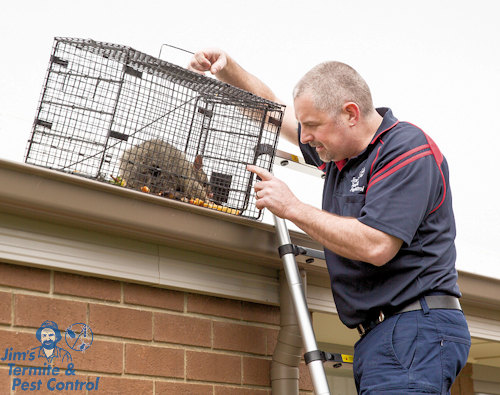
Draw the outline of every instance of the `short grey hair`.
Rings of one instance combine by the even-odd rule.
[[[293,97],[295,99],[306,92],[311,94],[315,106],[318,110],[328,112],[335,116],[340,112],[343,104],[347,102],[355,102],[359,107],[362,115],[366,115],[374,110],[372,98],[370,90],[364,79],[360,76],[358,72],[348,65],[341,62],[333,61],[329,61],[317,65],[304,75],[294,88]]]

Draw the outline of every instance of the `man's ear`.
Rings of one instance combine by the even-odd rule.
[[[360,111],[359,107],[356,103],[352,102],[347,102],[343,105],[342,109],[344,113],[347,117],[348,124],[351,126],[355,126],[359,121],[360,117]]]

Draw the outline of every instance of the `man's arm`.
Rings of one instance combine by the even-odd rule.
[[[271,89],[259,79],[241,67],[238,63],[222,50],[218,49],[208,49],[197,52],[192,58],[187,69],[203,74],[209,70],[217,79],[247,91],[271,101],[284,104],[283,101],[279,100]],[[287,105],[284,115],[280,133],[289,141],[298,146],[298,124],[295,118],[293,106]]]
[[[249,164],[248,169],[263,179],[255,185],[257,199],[256,206],[259,209],[267,208],[277,216],[291,221],[314,239],[333,252],[349,259],[366,262],[378,266],[384,265],[394,257],[402,246],[402,240],[366,225],[362,223],[355,218],[338,216],[316,208],[300,201],[289,189],[284,183],[265,170]]]
[[[395,256],[401,247],[402,240],[366,225],[362,223],[355,218],[338,216],[316,208],[307,204],[301,203],[289,211],[289,219],[305,232],[330,250],[339,255],[349,259],[366,262],[378,266],[383,266]]]

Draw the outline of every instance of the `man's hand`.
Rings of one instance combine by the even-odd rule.
[[[221,49],[215,48],[210,48],[196,52],[191,59],[187,67],[190,70],[200,74],[205,74],[208,70],[212,74],[219,80],[274,102],[284,103],[278,99],[270,88],[259,79],[242,68],[234,59]],[[293,144],[298,145],[298,126],[292,106],[287,106],[284,115],[280,131],[281,135]],[[259,123],[262,118],[258,118]]]
[[[292,210],[297,209],[301,202],[297,198],[290,190],[286,184],[264,169],[253,165],[247,165],[247,169],[261,178],[261,181],[259,181],[255,184],[254,189],[256,193],[256,207],[259,209],[267,208],[274,214],[280,218],[289,219]]]
[[[210,71],[214,75],[223,69],[227,64],[228,57],[226,53],[222,50],[215,48],[200,51],[194,54],[194,55],[190,61],[187,68],[192,71],[196,72],[203,75],[206,71]]]

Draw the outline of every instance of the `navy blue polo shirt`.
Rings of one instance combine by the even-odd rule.
[[[399,122],[388,108],[376,109],[384,119],[368,147],[356,157],[340,162],[323,163],[313,147],[298,142],[307,163],[316,165],[326,173],[322,204],[324,210],[342,216],[354,217],[363,223],[402,240],[403,244],[396,256],[384,266],[378,267],[368,263],[347,259],[325,249],[325,253],[335,302],[341,320],[351,329],[361,322],[377,318],[380,311],[392,312],[425,294],[440,292],[460,297],[455,266],[455,223],[452,206],[447,162],[432,139],[416,126],[406,122]]]

